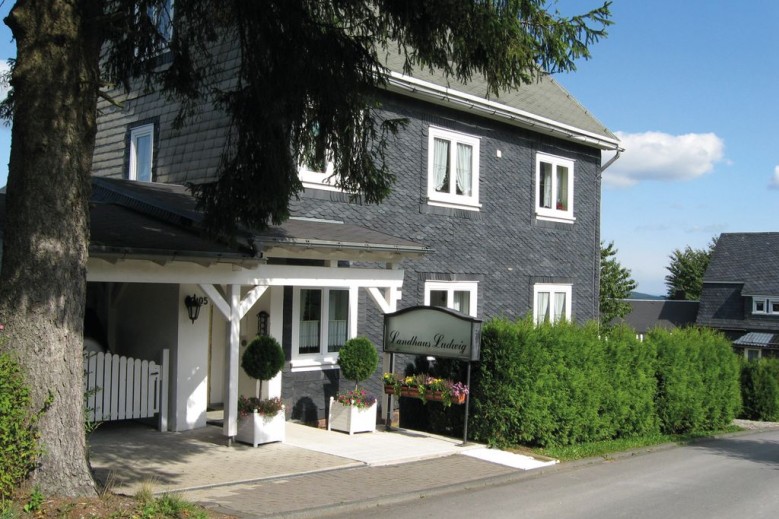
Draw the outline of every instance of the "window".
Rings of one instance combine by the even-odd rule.
[[[571,160],[544,154],[538,152],[536,163],[536,213],[538,217],[545,219],[570,222],[574,220],[573,212],[574,200],[573,192],[574,184],[574,164]]]
[[[753,296],[753,307],[752,314],[771,315],[779,315],[779,298],[775,298],[764,296]]]
[[[152,170],[153,166],[154,144],[154,124],[148,124],[131,129],[130,137],[130,151],[129,170],[128,179],[146,182],[151,182],[153,179]]]
[[[480,142],[478,138],[431,127],[429,131],[428,154],[428,199],[432,204],[474,210],[479,209],[479,148]]]
[[[745,359],[749,361],[758,360],[762,357],[762,351],[758,349],[750,348],[744,348],[744,355]]]
[[[161,50],[166,49],[172,40],[173,32],[173,0],[160,0],[158,5],[149,7],[147,12],[150,19],[154,25],[162,41]]]
[[[303,185],[304,189],[321,189],[333,191],[342,191],[336,186],[337,176],[334,175],[334,166],[332,161],[327,160],[323,160],[315,164],[304,164],[299,166],[298,173],[299,178]]]
[[[349,289],[317,289],[301,288],[295,290],[293,301],[293,357],[316,356],[321,359],[329,354],[337,353],[348,338],[349,330]]]
[[[425,283],[425,305],[449,308],[471,316],[476,318],[477,306],[477,290],[478,286],[477,282],[448,282],[444,281],[440,282],[429,281]]]
[[[533,314],[534,322],[538,324],[545,322],[556,322],[562,319],[571,320],[571,303],[572,285],[536,284],[534,287],[534,297]]]

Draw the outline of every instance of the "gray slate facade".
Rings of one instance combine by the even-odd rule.
[[[409,119],[389,151],[389,162],[397,181],[391,194],[381,205],[364,205],[349,201],[349,195],[332,190],[308,189],[291,202],[291,215],[359,226],[430,247],[431,251],[418,259],[401,261],[405,274],[399,309],[424,303],[426,281],[478,282],[477,317],[485,320],[497,315],[518,319],[533,311],[535,283],[571,285],[571,318],[579,323],[597,318],[599,285],[601,149],[618,147],[618,140],[551,79],[546,79],[492,101],[533,118],[576,130],[569,133],[531,125],[501,116],[492,116],[454,104],[435,103],[395,87],[379,94],[385,116]],[[129,134],[137,124],[155,124],[153,181],[180,184],[213,180],[225,140],[228,121],[222,112],[207,109],[179,131],[171,128],[177,107],[158,95],[133,93],[123,98],[123,108],[103,105],[94,158],[94,175],[125,179],[129,166]],[[431,127],[457,132],[479,139],[479,211],[430,205],[428,201],[428,138]],[[560,222],[536,217],[536,153],[543,153],[574,161],[574,222]],[[326,399],[339,390],[338,369],[284,373],[282,394],[293,402],[293,417],[313,422],[323,417]],[[359,332],[381,345],[382,314],[363,292],[359,304]],[[289,359],[291,340],[292,287],[288,288],[285,299],[283,344]],[[477,85],[459,85],[459,91],[475,96],[481,91]],[[458,85],[445,84],[427,73],[419,77],[431,83],[458,89]],[[579,128],[594,138],[580,139],[571,137]],[[379,393],[378,375],[367,387]]]
[[[764,352],[761,354],[776,355],[779,350],[779,233],[723,233],[718,240],[705,275],[697,320],[697,324],[721,330],[734,341],[735,348]]]

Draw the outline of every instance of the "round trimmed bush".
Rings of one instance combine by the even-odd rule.
[[[368,379],[377,369],[379,360],[378,354],[375,347],[371,341],[364,337],[356,337],[346,341],[339,351],[339,358],[338,363],[341,369],[343,375],[346,379],[355,381],[355,388],[360,381]]]
[[[285,360],[284,353],[281,346],[273,337],[267,336],[257,336],[247,347],[242,357],[241,367],[250,377],[260,380],[269,380],[276,376],[283,367]]]

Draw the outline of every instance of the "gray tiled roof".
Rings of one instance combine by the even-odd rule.
[[[223,254],[253,256],[252,248],[256,247],[258,253],[278,246],[301,249],[321,248],[340,250],[376,251],[411,254],[427,253],[428,248],[420,244],[359,226],[330,221],[303,219],[292,219],[279,226],[272,226],[263,231],[243,229],[236,240],[237,245],[227,245],[207,238],[200,232],[203,216],[196,208],[196,202],[185,186],[94,177],[92,201],[92,249],[105,252],[132,251],[148,254],[153,250],[176,251],[201,251],[204,255]]]
[[[617,137],[550,76],[546,75],[540,76],[537,82],[531,83],[510,91],[501,92],[499,96],[491,95],[488,90],[486,82],[483,77],[475,76],[467,83],[460,82],[453,78],[448,79],[424,69],[419,69],[412,72],[412,77],[461,92],[489,100],[551,120],[593,133],[607,139],[618,141]],[[398,54],[389,53],[385,58],[385,66],[394,72],[403,73],[403,58]]]
[[[621,320],[640,333],[645,333],[655,328],[672,329],[691,325],[695,323],[699,305],[697,301],[661,300],[626,300],[632,310]]]
[[[749,332],[732,342],[734,345],[760,347],[766,348],[779,347],[779,336],[769,333]]]
[[[704,283],[727,282],[743,283],[742,295],[779,295],[779,233],[768,233],[723,233],[720,237],[714,250],[707,270],[704,277]]]

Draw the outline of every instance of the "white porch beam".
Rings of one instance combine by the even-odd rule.
[[[240,302],[239,309],[239,319],[242,319],[254,305],[258,301],[268,288],[268,286],[257,286],[250,290],[244,299]]]
[[[204,291],[209,298],[211,302],[228,321],[230,319],[231,311],[230,305],[218,290],[216,286],[208,284],[199,284],[200,288]]]

